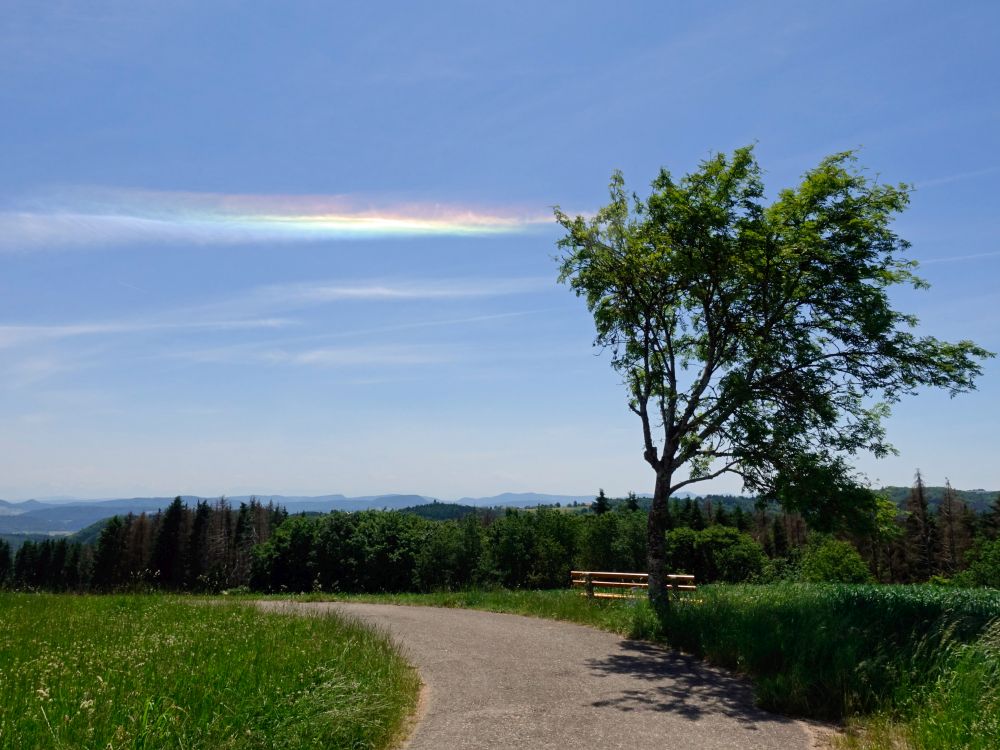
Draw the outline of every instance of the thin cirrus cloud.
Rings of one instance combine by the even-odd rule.
[[[433,279],[409,281],[364,281],[347,283],[331,281],[278,284],[260,287],[232,300],[229,304],[284,309],[343,301],[406,302],[506,296],[545,291],[552,288],[552,279],[544,277],[515,277],[492,279],[470,278]]]
[[[114,189],[72,189],[42,194],[0,210],[0,248],[11,251],[66,247],[164,243],[233,244],[268,242],[308,242],[331,240],[497,235],[522,232],[552,222],[551,216],[536,210],[488,209],[450,204],[427,203],[389,204],[340,195],[315,196],[226,194]]]
[[[991,251],[989,252],[979,253],[956,256],[922,259],[918,261],[920,265],[942,264],[972,261],[996,258],[1000,257],[1000,251]]]
[[[455,361],[453,355],[438,348],[414,345],[403,346],[379,344],[343,347],[339,346],[325,346],[296,349],[286,346],[270,344],[241,344],[184,352],[174,352],[169,356],[201,364],[263,364],[267,365],[335,368],[370,367],[375,366],[392,367],[440,364]]]
[[[290,321],[278,318],[259,319],[173,322],[112,322],[57,325],[0,325],[0,349],[70,338],[132,334],[185,330],[214,330],[218,331],[263,328],[276,328],[287,325]]]
[[[346,302],[402,303],[425,300],[432,301],[503,296],[543,291],[552,285],[550,280],[538,277],[501,279],[456,279],[385,282],[307,282],[257,287],[217,303],[165,311],[144,320],[114,320],[79,322],[52,325],[0,324],[0,350],[82,338],[109,338],[177,333],[192,334],[246,330],[279,330],[301,325],[304,321],[273,315],[282,311]],[[494,314],[411,321],[405,324],[338,332],[342,336],[394,331],[416,328],[471,324],[531,314],[533,309]],[[332,360],[324,355],[303,356],[279,354],[269,361],[297,364],[330,364]],[[307,340],[315,336],[300,337]]]

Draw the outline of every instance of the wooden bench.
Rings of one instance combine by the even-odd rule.
[[[648,573],[580,571],[571,571],[571,586],[584,588],[583,594],[591,598],[627,598],[634,595],[638,592],[648,588]],[[682,574],[666,575],[666,588],[675,593],[682,591],[695,591],[694,575]],[[612,589],[612,591],[595,591],[595,589]],[[628,588],[628,593],[622,590]]]

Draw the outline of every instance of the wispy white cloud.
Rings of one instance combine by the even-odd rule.
[[[928,188],[940,186],[991,175],[1000,172],[1000,167],[995,166],[978,170],[953,174],[919,181],[915,184],[917,188]]]
[[[52,340],[89,336],[144,333],[174,330],[230,330],[264,328],[275,328],[288,325],[290,320],[276,318],[259,319],[173,322],[121,322],[85,323],[61,325],[0,325],[0,349]]]
[[[504,296],[543,291],[553,286],[552,279],[543,277],[521,277],[494,279],[459,278],[407,281],[313,282],[284,284],[261,287],[234,298],[231,303],[269,306],[288,309],[302,306],[340,301],[402,301],[435,300]]]
[[[992,251],[990,252],[980,253],[956,256],[932,258],[919,260],[920,265],[927,265],[963,262],[988,259],[1000,257],[1000,251]]]
[[[317,347],[297,349],[290,346],[277,346],[273,344],[244,344],[170,353],[171,358],[186,360],[206,364],[259,364],[337,368],[360,367],[395,367],[440,364],[455,361],[455,356],[436,347],[416,346],[367,345],[350,347]]]
[[[413,347],[401,349],[394,347],[379,346],[373,347],[338,348],[334,347],[319,348],[296,352],[272,351],[265,353],[265,358],[271,362],[304,366],[343,367],[358,366],[403,366],[437,364],[454,361],[454,357],[437,350]]]

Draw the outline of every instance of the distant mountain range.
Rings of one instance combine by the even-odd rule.
[[[125,499],[91,500],[65,499],[28,500],[21,502],[0,501],[0,534],[70,534],[101,520],[116,515],[154,513],[166,507],[173,497],[138,497]],[[235,506],[255,498],[265,504],[269,502],[285,507],[292,514],[305,512],[356,511],[371,509],[403,509],[442,501],[429,496],[410,494],[394,494],[348,497],[341,494],[316,496],[250,495],[227,497],[227,501]],[[594,495],[562,495],[538,493],[502,493],[485,497],[462,497],[457,504],[482,508],[499,507],[518,508],[560,504],[590,503]],[[985,512],[1000,493],[986,490],[955,490],[956,494],[977,513]],[[887,487],[882,489],[895,502],[902,507],[909,492],[909,487]],[[930,506],[937,507],[945,488],[928,486],[926,491]],[[214,502],[219,499],[187,495],[181,498],[187,505],[194,505],[200,500]],[[694,497],[693,493],[679,493],[679,497]]]
[[[66,499],[41,501],[33,499],[21,502],[0,501],[0,534],[65,534],[72,533],[100,520],[116,515],[154,513],[170,504],[174,497],[138,497],[129,499],[85,500]],[[437,498],[413,494],[395,494],[349,497],[339,494],[316,496],[250,495],[227,497],[227,501],[234,506],[255,499],[265,504],[269,502],[285,507],[292,514],[305,512],[356,511],[371,509],[402,509],[436,502]],[[458,503],[480,507],[528,507],[543,504],[589,502],[593,496],[548,495],[537,493],[506,493],[490,497],[462,498]],[[218,499],[187,495],[181,495],[182,500],[188,505],[194,505],[201,500],[215,503]]]

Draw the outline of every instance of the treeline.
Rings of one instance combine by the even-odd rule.
[[[454,589],[476,586],[547,588],[566,586],[571,569],[642,571],[646,569],[646,512],[634,496],[614,501],[601,492],[588,509],[470,510],[459,518],[434,520],[449,515],[442,503],[429,518],[410,512],[377,511],[289,517],[283,508],[252,502],[233,509],[225,500],[186,508],[179,498],[160,514],[111,518],[93,546],[60,540],[25,543],[14,555],[0,542],[0,582],[22,589],[95,590],[150,588],[184,591],[216,591],[244,586],[257,591],[311,591],[367,592]],[[929,508],[922,479],[919,474],[903,510],[885,498],[874,498],[874,510],[863,525],[835,536],[812,533],[800,515],[752,507],[723,498],[674,500],[669,509],[667,553],[669,572],[694,573],[699,583],[785,580],[906,583],[928,582],[1000,586],[1000,497],[984,515],[972,512],[955,493],[946,492],[936,513]]]
[[[265,505],[253,500],[234,509],[224,498],[212,504],[202,500],[193,508],[186,507],[178,496],[164,511],[154,514],[115,516],[104,525],[96,544],[84,544],[63,538],[23,543],[12,557],[6,542],[0,542],[0,581],[19,589],[40,589],[56,591],[102,591],[149,588],[198,591],[216,591],[248,584],[254,548],[269,538],[287,517],[285,510],[272,504]]]
[[[645,571],[647,514],[630,498],[618,502],[599,495],[589,513],[579,513],[551,507],[495,513],[471,513],[458,520],[432,521],[413,514],[379,511],[289,518],[270,539],[255,550],[250,586],[259,591],[334,591],[345,592],[424,591],[470,587],[559,588],[567,586],[571,569]],[[768,547],[751,537],[756,522],[752,514],[688,500],[673,502],[668,545],[671,571],[694,573],[700,582],[759,580],[770,571]]]

